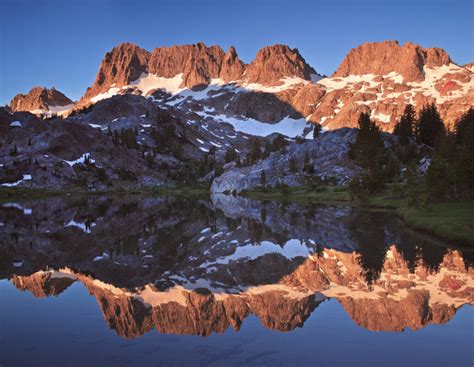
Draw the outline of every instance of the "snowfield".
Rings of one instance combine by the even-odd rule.
[[[264,137],[274,133],[278,133],[290,137],[294,137],[302,135],[304,131],[304,129],[308,127],[308,123],[305,118],[298,119],[294,119],[287,117],[275,124],[265,123],[251,118],[241,119],[224,115],[211,115],[201,112],[197,112],[203,117],[210,117],[217,121],[227,123],[233,126],[233,128],[237,131],[251,135]]]

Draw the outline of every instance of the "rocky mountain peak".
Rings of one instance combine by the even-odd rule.
[[[210,84],[213,79],[220,79],[226,82],[241,80],[251,83],[257,83],[269,86],[281,85],[284,77],[295,77],[307,80],[311,80],[311,74],[317,74],[305,61],[297,49],[292,49],[285,45],[279,44],[262,48],[252,63],[248,66],[239,58],[235,47],[231,46],[227,53],[218,45],[208,46],[202,42],[194,44],[155,48],[151,53],[133,44],[127,43],[121,44],[106,54],[102,61],[94,84],[89,88],[78,106],[89,103],[90,99],[114,87],[119,88],[127,85],[136,80],[144,73],[167,79],[179,76],[181,80],[180,88],[200,89]]]
[[[245,63],[240,60],[234,46],[230,46],[229,50],[226,53],[222,62],[220,74],[220,78],[227,82],[237,80],[241,78],[245,70]]]
[[[194,88],[207,85],[215,78],[219,78],[220,70],[225,54],[222,48],[218,46],[212,46],[208,47],[203,43],[199,43],[193,47],[191,55],[188,58],[183,73],[183,86],[190,88]]]
[[[285,77],[298,77],[307,80],[311,80],[311,74],[317,74],[312,67],[308,65],[297,49],[292,49],[286,45],[278,44],[265,47],[259,50],[254,61],[247,67],[245,75],[246,80],[251,83],[257,83],[271,86],[281,84],[281,79]]]
[[[148,72],[161,77],[167,78],[171,78],[183,73],[182,78],[183,80],[182,87],[194,88],[199,86],[208,84],[214,78],[218,78],[220,73],[221,65],[225,55],[224,51],[218,46],[206,46],[203,42],[196,43],[198,44],[156,48],[153,52],[150,59],[148,67]]]
[[[147,65],[150,58],[150,54],[147,50],[143,49],[136,45],[129,43],[123,43],[118,46],[114,47],[111,52],[107,52],[102,61],[95,81],[92,87],[88,88],[84,98],[90,98],[95,96],[100,93],[107,91],[113,85],[120,87],[126,85],[139,78],[141,74],[147,71]]]
[[[48,110],[49,106],[65,106],[73,103],[74,102],[54,87],[50,88],[35,86],[26,94],[18,94],[10,101],[10,108],[14,111]]]
[[[443,49],[437,48],[422,48],[421,46],[408,42],[402,46],[396,41],[386,41],[382,42],[365,43],[351,50],[340,65],[332,77],[346,77],[350,75],[362,75],[367,74],[386,75],[392,72],[395,72],[403,76],[404,80],[408,82],[424,80],[424,66],[432,68],[450,64],[451,60],[449,56]]]

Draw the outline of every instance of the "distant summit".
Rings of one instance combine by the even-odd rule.
[[[74,102],[62,93],[53,87],[50,89],[43,87],[34,87],[26,94],[19,94],[14,97],[10,103],[10,109],[17,112],[24,111],[28,111],[39,115],[50,112],[51,113],[58,113],[71,108]]]

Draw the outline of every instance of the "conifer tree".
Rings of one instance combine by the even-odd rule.
[[[394,134],[399,136],[401,145],[407,145],[411,138],[413,138],[414,131],[414,127],[416,116],[414,108],[411,104],[407,104],[405,108],[400,120],[396,125],[394,129]]]
[[[445,128],[444,124],[434,103],[424,106],[420,112],[419,117],[417,121],[415,131],[417,142],[433,147],[445,134]]]
[[[260,184],[264,189],[266,186],[266,175],[264,170],[262,169],[260,177]]]
[[[322,126],[318,123],[316,123],[315,125],[314,123],[313,134],[313,139],[315,139],[320,136],[322,130]]]
[[[236,161],[238,156],[238,155],[235,149],[231,147],[226,152],[224,159],[225,163],[230,163],[228,162]]]
[[[253,138],[251,142],[251,146],[249,154],[248,152],[247,163],[249,164],[253,164],[257,162],[262,158],[262,154],[260,140],[256,138]]]
[[[371,120],[368,114],[364,113],[359,116],[359,131],[355,142],[350,145],[349,156],[352,159],[356,161],[356,163],[364,169],[366,178],[364,179],[365,185],[370,192],[374,192],[382,188],[384,183],[385,178],[384,167],[387,157],[386,151],[380,130],[376,124]]]
[[[289,162],[289,168],[290,172],[295,173],[297,172],[297,163],[295,158],[294,157],[290,157]]]

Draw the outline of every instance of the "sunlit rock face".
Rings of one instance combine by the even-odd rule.
[[[12,111],[28,111],[38,115],[55,113],[60,114],[67,113],[73,106],[74,102],[54,87],[50,89],[42,87],[34,87],[26,94],[18,94],[10,101],[10,107]]]
[[[330,77],[322,77],[305,60],[298,50],[279,44],[264,47],[256,53],[255,59],[247,64],[240,60],[236,48],[230,47],[227,53],[218,45],[208,46],[202,43],[155,48],[151,53],[135,45],[125,43],[116,47],[106,54],[101,64],[94,84],[88,89],[76,108],[105,99],[117,94],[132,93],[149,97],[159,104],[186,114],[191,118],[197,113],[201,124],[211,121],[226,122],[248,132],[258,130],[261,123],[275,125],[273,133],[282,129],[275,124],[289,119],[303,133],[300,122],[307,121],[320,124],[329,130],[344,127],[356,127],[360,113],[369,113],[383,131],[392,131],[407,104],[413,104],[418,111],[428,103],[436,103],[445,122],[451,126],[474,102],[474,79],[471,65],[458,66],[442,48],[427,48],[408,42],[402,45],[395,41],[365,43],[351,50]]]
[[[102,61],[94,83],[85,93],[84,99],[89,99],[108,90],[112,87],[121,87],[128,84],[134,80],[138,79],[143,72],[146,72],[148,62],[151,56],[149,52],[133,44],[128,43],[124,43],[114,48],[109,52],[107,52]]]
[[[97,301],[107,324],[121,336],[134,339],[153,329],[162,333],[200,335],[225,332],[229,327],[238,330],[249,315],[256,315],[266,328],[287,332],[302,325],[324,300],[336,299],[358,325],[372,331],[399,331],[448,322],[460,307],[473,304],[474,278],[471,253],[448,249],[405,229],[390,213],[358,211],[349,207],[294,204],[266,203],[241,198],[217,197],[196,200],[190,205],[189,200],[147,197],[99,197],[79,198],[69,197],[0,205],[0,266],[2,278],[9,278],[20,291],[28,291],[37,297],[60,296],[72,283],[81,283]]]

